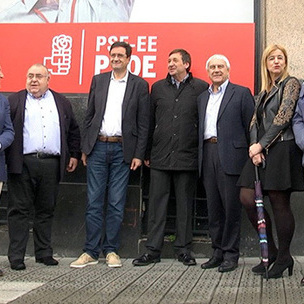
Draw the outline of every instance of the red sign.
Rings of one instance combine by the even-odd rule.
[[[192,71],[194,76],[208,81],[205,65],[207,59],[214,54],[224,54],[229,60],[231,65],[230,78],[232,82],[249,87],[253,92],[254,82],[254,51],[255,31],[253,23],[138,23],[93,23],[81,24],[0,24],[1,37],[0,42],[0,60],[5,76],[1,90],[5,92],[17,91],[25,87],[25,76],[28,68],[35,63],[44,63],[49,69],[52,75],[50,87],[62,93],[88,93],[92,77],[95,74],[110,70],[108,54],[109,47],[115,40],[123,40],[129,42],[133,48],[132,59],[129,67],[132,72],[143,77],[151,84],[157,80],[165,77],[167,73],[167,61],[169,52],[176,48],[184,48],[192,55]]]

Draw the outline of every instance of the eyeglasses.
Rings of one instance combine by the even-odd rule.
[[[117,58],[121,59],[125,57],[127,57],[127,55],[125,54],[117,53],[119,54],[115,53],[110,54],[110,57],[112,58],[119,57]]]
[[[31,74],[31,73],[27,75],[27,78],[31,80],[31,79],[35,78],[39,80],[43,79],[44,77],[48,77],[48,75],[36,74]]]

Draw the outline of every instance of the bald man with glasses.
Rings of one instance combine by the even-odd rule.
[[[53,250],[51,244],[51,234],[54,212],[59,185],[59,181],[63,178],[65,171],[73,172],[76,168],[81,155],[80,150],[80,131],[74,116],[70,102],[62,95],[49,88],[50,75],[46,67],[41,64],[35,64],[30,67],[26,76],[26,89],[13,94],[9,96],[11,111],[11,116],[15,131],[15,140],[7,151],[8,183],[8,191],[9,195],[8,212],[9,244],[8,257],[12,270],[25,270],[24,258],[29,234],[30,211],[34,208],[33,229],[34,246],[36,262],[51,266],[57,265],[58,261],[53,258]]]

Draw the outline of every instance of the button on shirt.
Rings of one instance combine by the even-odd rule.
[[[213,137],[217,137],[217,120],[220,107],[226,88],[228,84],[229,80],[227,79],[219,88],[217,92],[215,94],[212,89],[212,85],[209,86],[208,90],[210,94],[207,106],[205,119],[204,138],[205,140],[210,138]]]
[[[48,90],[41,98],[35,98],[28,92],[25,107],[25,112],[23,134],[24,143],[23,152],[25,154],[40,152],[56,155],[60,155],[60,145],[61,147],[59,117],[57,107],[52,93]]]
[[[100,135],[109,136],[122,136],[122,106],[126,88],[128,76],[128,71],[124,78],[117,80],[114,78],[113,71],[112,73],[108,93],[106,107],[105,112],[102,123],[102,126],[100,130]]]

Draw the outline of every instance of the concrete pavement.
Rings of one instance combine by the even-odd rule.
[[[145,304],[161,303],[174,304],[188,303],[197,304],[304,304],[304,287],[300,287],[300,281],[303,275],[304,257],[295,257],[294,275],[288,278],[286,270],[282,278],[267,281],[260,276],[253,275],[250,268],[259,262],[259,258],[240,258],[238,269],[230,273],[220,274],[216,269],[208,270],[202,270],[199,265],[208,259],[197,259],[198,266],[186,267],[176,260],[172,259],[162,259],[161,263],[144,267],[134,267],[131,259],[123,259],[123,268],[111,269],[105,265],[105,259],[100,259],[99,265],[89,266],[82,269],[73,269],[68,266],[75,258],[59,258],[59,266],[50,267],[36,263],[33,257],[27,257],[25,262],[28,269],[21,271],[14,271],[10,269],[6,256],[0,256],[0,266],[4,272],[4,276],[0,278],[0,304],[9,303],[31,304],[35,303],[52,304],[66,303],[126,304],[130,303]]]

